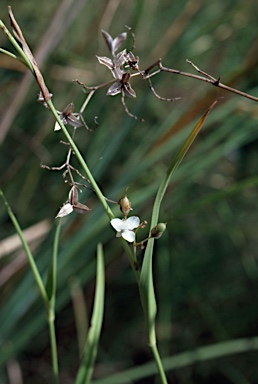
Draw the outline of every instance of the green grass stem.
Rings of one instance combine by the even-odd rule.
[[[49,272],[47,286],[47,290],[49,298],[48,315],[48,320],[50,339],[52,359],[52,366],[53,372],[54,384],[58,384],[59,378],[58,358],[57,349],[56,335],[55,328],[55,314],[56,292],[57,268],[57,260],[59,241],[60,237],[61,223],[61,219],[57,223],[54,241],[53,251],[52,262]]]
[[[98,346],[102,325],[104,313],[104,304],[105,282],[104,259],[102,244],[98,244],[97,253],[97,264],[96,285],[95,296],[90,328],[89,329],[87,338],[84,349],[81,363],[76,379],[75,384],[89,384],[91,380],[92,375],[95,361],[97,353]]]
[[[48,305],[48,296],[42,279],[39,272],[36,264],[32,255],[26,239],[24,238],[22,230],[6,198],[2,190],[0,188],[0,195],[3,200],[5,205],[7,209],[8,214],[14,226],[17,233],[20,238],[22,245],[26,254],[32,271],[37,285],[40,293],[46,306],[47,309]]]

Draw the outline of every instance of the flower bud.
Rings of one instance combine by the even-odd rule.
[[[162,235],[166,229],[166,223],[158,223],[157,226],[156,226],[151,230],[151,234],[150,237],[152,238],[159,239]]]
[[[120,209],[122,213],[123,213],[125,218],[126,218],[130,211],[131,209],[132,211],[131,204],[131,203],[127,197],[128,196],[125,196],[119,200],[118,203],[120,205]]]

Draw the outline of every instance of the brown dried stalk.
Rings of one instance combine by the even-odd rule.
[[[258,97],[256,97],[228,86],[220,82],[220,77],[216,79],[207,73],[201,70],[194,64],[189,60],[186,60],[186,62],[195,68],[197,72],[203,75],[203,76],[196,75],[194,74],[181,71],[170,68],[164,67],[161,61],[161,59],[159,59],[159,60],[146,69],[143,73],[144,73],[144,78],[147,79],[161,72],[166,72],[180,75],[196,79],[202,81],[206,82],[220,88],[224,89],[228,91],[239,95],[246,98],[250,99],[254,101],[258,101]],[[151,70],[156,67],[157,65],[159,69],[152,73],[150,73]]]
[[[13,29],[13,33],[15,37],[21,45],[22,49],[29,60],[33,68],[35,76],[43,96],[45,101],[47,101],[51,99],[51,95],[47,88],[43,78],[37,64],[35,59],[26,41],[18,24],[15,19],[12,11],[11,6],[8,6],[8,10],[12,29]]]

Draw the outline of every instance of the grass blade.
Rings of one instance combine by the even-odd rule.
[[[166,382],[166,380],[156,345],[155,320],[157,309],[154,287],[153,280],[153,275],[152,260],[154,239],[150,239],[147,246],[144,257],[140,280],[141,293],[142,301],[145,312],[148,329],[149,343],[152,349],[160,375],[163,381],[161,382]],[[200,130],[205,120],[212,108],[216,105],[217,101],[216,100],[199,120],[175,156],[167,170],[158,190],[153,208],[151,224],[151,228],[153,228],[157,225],[160,207],[163,198],[171,177],[183,159],[190,147]]]
[[[31,268],[38,287],[42,297],[46,305],[47,308],[48,306],[48,298],[46,290],[44,286],[44,284],[39,272],[36,264],[32,255],[26,239],[24,238],[22,230],[11,208],[6,199],[2,190],[0,188],[0,195],[2,198],[7,209],[8,214],[14,226],[16,231],[20,238],[23,247],[29,262]]]
[[[83,355],[81,363],[76,379],[75,384],[90,383],[94,364],[97,352],[98,344],[102,325],[104,310],[104,292],[105,288],[104,265],[104,261],[102,245],[98,243],[97,256],[97,269],[96,288],[94,302],[93,312],[91,320],[91,325],[88,334],[87,340],[85,344]]]

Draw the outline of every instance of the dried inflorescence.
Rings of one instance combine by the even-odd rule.
[[[102,34],[113,57],[113,59],[103,56],[97,56],[98,61],[102,64],[109,68],[114,78],[118,80],[108,88],[107,95],[114,96],[120,93],[124,94],[129,97],[136,97],[136,93],[132,88],[130,84],[130,79],[131,75],[130,71],[126,70],[126,67],[133,68],[136,70],[139,70],[138,66],[132,66],[132,56],[134,56],[132,52],[127,53],[126,49],[123,50],[116,54],[116,52],[119,48],[121,44],[125,41],[127,37],[127,33],[125,32],[121,34],[114,39],[109,35],[106,31],[102,30]],[[134,57],[134,62],[136,60]]]
[[[125,102],[125,96],[132,98],[136,98],[136,93],[130,84],[132,77],[139,76],[144,80],[148,81],[152,92],[158,99],[166,101],[173,101],[181,98],[166,98],[159,96],[152,86],[151,79],[156,73],[149,74],[151,69],[158,65],[157,63],[145,70],[140,70],[139,65],[139,57],[134,55],[133,51],[135,44],[135,37],[130,28],[128,27],[133,39],[133,45],[129,51],[125,49],[117,52],[122,44],[127,40],[127,33],[125,32],[113,39],[108,32],[102,30],[102,35],[112,56],[112,58],[105,56],[97,56],[99,63],[106,66],[111,72],[114,79],[103,84],[98,85],[94,87],[90,87],[78,80],[74,81],[84,86],[84,90],[93,92],[105,86],[110,85],[107,91],[107,96],[116,96],[117,94],[121,94],[121,101],[126,112],[131,118],[140,119],[129,111]]]
[[[150,71],[154,66],[149,67],[146,71],[141,71],[139,67],[139,57],[134,55],[133,51],[135,44],[135,37],[130,28],[128,28],[131,34],[134,43],[129,51],[125,49],[118,51],[127,38],[127,32],[122,33],[113,39],[108,32],[102,30],[102,35],[111,54],[111,58],[106,56],[97,56],[99,63],[107,67],[112,74],[113,80],[103,84],[93,87],[89,87],[78,80],[75,81],[83,86],[86,90],[88,94],[86,99],[78,113],[74,113],[74,105],[72,101],[61,111],[57,111],[60,120],[55,123],[54,131],[61,130],[60,124],[73,126],[73,133],[72,138],[74,139],[77,129],[83,126],[90,131],[94,131],[89,129],[83,118],[82,114],[96,90],[108,85],[107,95],[110,96],[121,94],[122,103],[127,114],[133,118],[138,119],[138,117],[129,112],[124,99],[125,97],[136,98],[136,93],[130,83],[133,76],[140,76],[144,80],[148,79],[152,91],[155,96],[162,100],[175,100],[162,98],[157,94],[152,86],[150,79],[155,73],[150,74]],[[91,190],[90,182],[75,168],[71,164],[71,158],[73,154],[71,146],[67,143],[62,144],[68,144],[69,148],[66,161],[61,167],[49,167],[43,164],[42,167],[51,170],[64,170],[63,175],[65,182],[71,184],[71,189],[68,200],[60,210],[57,217],[65,216],[74,210],[83,213],[89,210],[87,207],[80,210],[78,207],[78,194],[77,190],[81,185]],[[127,220],[127,216],[132,208],[128,198],[125,195],[118,203],[124,216],[123,220]],[[37,100],[47,108],[49,107],[41,91]],[[82,179],[88,183],[82,184],[74,180],[74,173]],[[77,200],[72,197],[77,195]],[[97,127],[97,122],[95,117],[95,122]]]
[[[215,78],[200,69],[190,61],[186,60],[199,74],[197,75],[170,68],[164,67],[160,58],[145,70],[141,70],[139,66],[139,57],[134,55],[133,51],[135,47],[135,36],[130,27],[127,28],[131,35],[133,43],[129,50],[124,49],[119,51],[120,47],[127,40],[127,32],[122,33],[113,39],[109,33],[102,29],[102,35],[112,56],[111,58],[106,56],[97,56],[99,63],[107,67],[110,71],[112,76],[112,80],[96,86],[90,87],[78,80],[74,81],[82,85],[88,94],[86,99],[83,104],[78,113],[74,113],[74,105],[72,101],[61,111],[55,110],[51,100],[52,96],[47,87],[35,59],[9,6],[8,8],[13,34],[16,40],[15,45],[9,32],[1,21],[1,27],[21,55],[26,65],[34,75],[37,81],[40,90],[38,101],[46,108],[51,109],[57,120],[54,130],[58,132],[62,127],[68,138],[69,136],[64,125],[69,125],[73,127],[72,140],[69,137],[69,143],[63,143],[69,146],[67,157],[65,163],[59,167],[51,167],[44,165],[41,167],[51,170],[64,170],[63,175],[65,182],[71,186],[68,199],[58,213],[56,217],[62,217],[67,215],[74,210],[80,213],[84,213],[90,210],[87,206],[78,201],[78,192],[80,186],[90,189],[95,192],[91,186],[90,181],[81,174],[80,171],[71,165],[71,158],[73,154],[72,146],[75,149],[72,141],[75,137],[76,130],[83,126],[89,131],[94,131],[98,125],[95,116],[95,129],[89,129],[82,115],[92,97],[97,90],[108,85],[107,96],[114,96],[121,94],[122,103],[127,114],[133,118],[138,119],[138,117],[129,112],[125,102],[125,96],[132,98],[136,98],[136,93],[131,84],[131,79],[136,76],[148,81],[151,91],[159,100],[170,101],[178,100],[180,98],[165,98],[157,94],[152,84],[152,78],[162,72],[180,75],[193,78],[253,100],[258,101],[257,97],[242,92],[221,83],[220,77]],[[131,209],[131,204],[126,195],[119,200],[120,209],[124,216],[123,219],[113,219],[112,223],[113,227],[117,229],[118,236],[123,236],[127,241],[132,242],[135,238],[135,232],[146,225],[146,222],[140,223],[139,218],[135,216],[128,218]],[[166,229],[166,223],[160,223],[151,230],[149,237],[139,243],[134,243],[134,245],[142,245],[152,238],[159,239]],[[79,176],[83,183],[74,180],[74,175]]]

